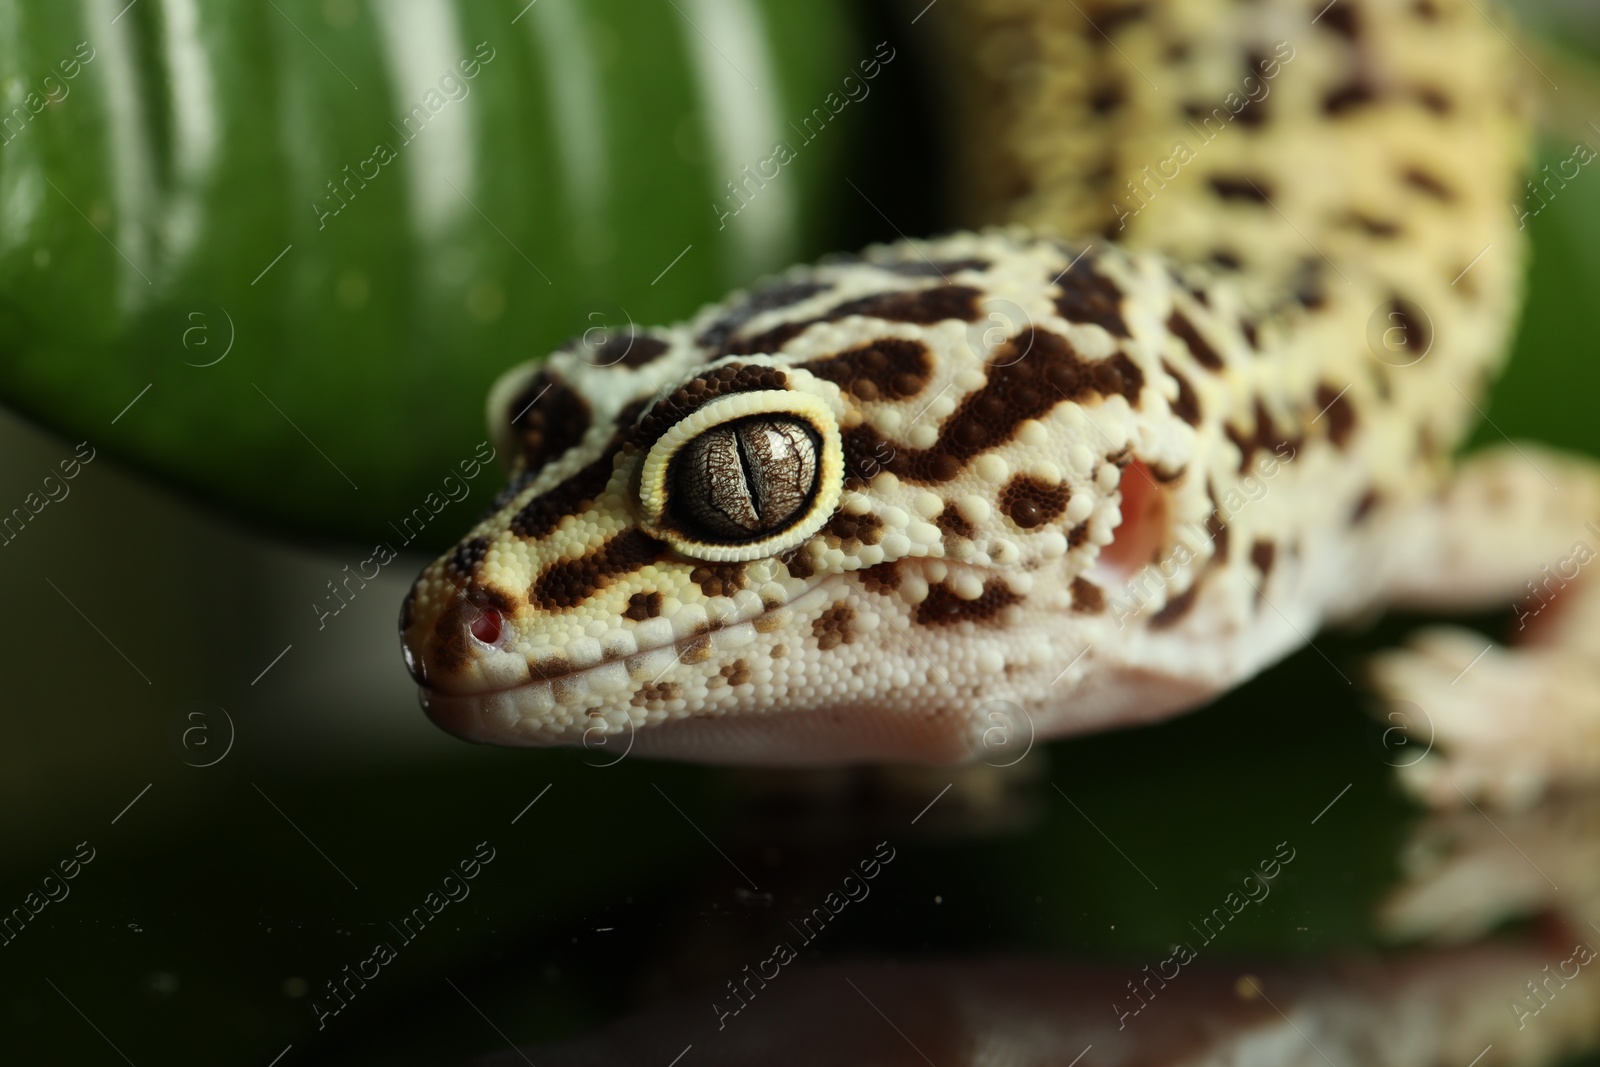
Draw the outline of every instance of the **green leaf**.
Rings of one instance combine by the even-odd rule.
[[[484,439],[483,397],[499,372],[587,330],[674,320],[756,276],[829,249],[841,182],[828,183],[849,138],[831,129],[806,144],[789,124],[818,106],[870,49],[853,42],[842,2],[810,4],[569,0],[358,5],[351,0],[277,0],[261,5],[0,4],[0,399],[41,423],[275,525],[375,538],[438,492]],[[774,178],[745,177],[785,140],[797,157]],[[427,530],[424,541],[448,542],[455,530]],[[724,199],[736,179],[749,206]]]

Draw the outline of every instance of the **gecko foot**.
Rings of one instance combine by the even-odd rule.
[[[1555,630],[1535,643],[1507,647],[1460,627],[1435,627],[1420,632],[1406,647],[1378,656],[1371,673],[1385,705],[1382,713],[1391,725],[1404,730],[1419,748],[1385,747],[1407,754],[1395,761],[1404,787],[1418,799],[1437,809],[1481,801],[1503,809],[1521,809],[1558,788],[1600,783],[1600,658]]]

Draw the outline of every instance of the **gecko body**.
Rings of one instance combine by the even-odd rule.
[[[583,744],[623,735],[631,753],[721,762],[811,764],[872,760],[962,761],[1011,743],[1148,720],[1202,703],[1306,642],[1320,625],[1389,603],[1416,567],[1421,538],[1515,315],[1521,255],[1511,202],[1523,156],[1524,97],[1505,42],[1466,0],[1321,4],[1138,4],[1123,8],[966,0],[941,13],[968,88],[967,127],[984,129],[983,166],[968,165],[973,200],[1000,227],[879,247],[795,269],[704,310],[688,323],[575,344],[507,373],[490,396],[489,414],[512,477],[490,514],[419,578],[401,613],[407,661],[434,721],[467,739],[514,745]]]

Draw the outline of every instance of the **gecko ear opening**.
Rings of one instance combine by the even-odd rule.
[[[1123,468],[1118,486],[1121,496],[1121,520],[1111,543],[1102,548],[1094,566],[1094,573],[1113,583],[1123,582],[1141,567],[1154,561],[1168,539],[1170,524],[1166,494],[1157,483],[1149,467],[1136,459]]]

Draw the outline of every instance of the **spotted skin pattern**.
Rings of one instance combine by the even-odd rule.
[[[1506,343],[1517,304],[1522,251],[1510,209],[1524,156],[1527,71],[1471,0],[1090,4],[949,0],[931,17],[948,39],[972,156],[965,168],[980,231],[885,246],[795,269],[674,325],[572,346],[508,372],[489,397],[489,420],[511,466],[509,487],[457,548],[423,572],[402,609],[402,641],[430,717],[462,738],[511,745],[572,745],[622,735],[633,754],[722,762],[804,765],[873,760],[956,762],[983,755],[997,723],[1039,739],[1152,719],[1205,702],[1306,642],[1321,624],[1380,608],[1437,542],[1451,459]],[[754,549],[697,543],[679,520],[669,452],[708,422],[802,409],[820,444],[818,488],[793,529]],[[1426,526],[1432,542],[1396,544]]]

